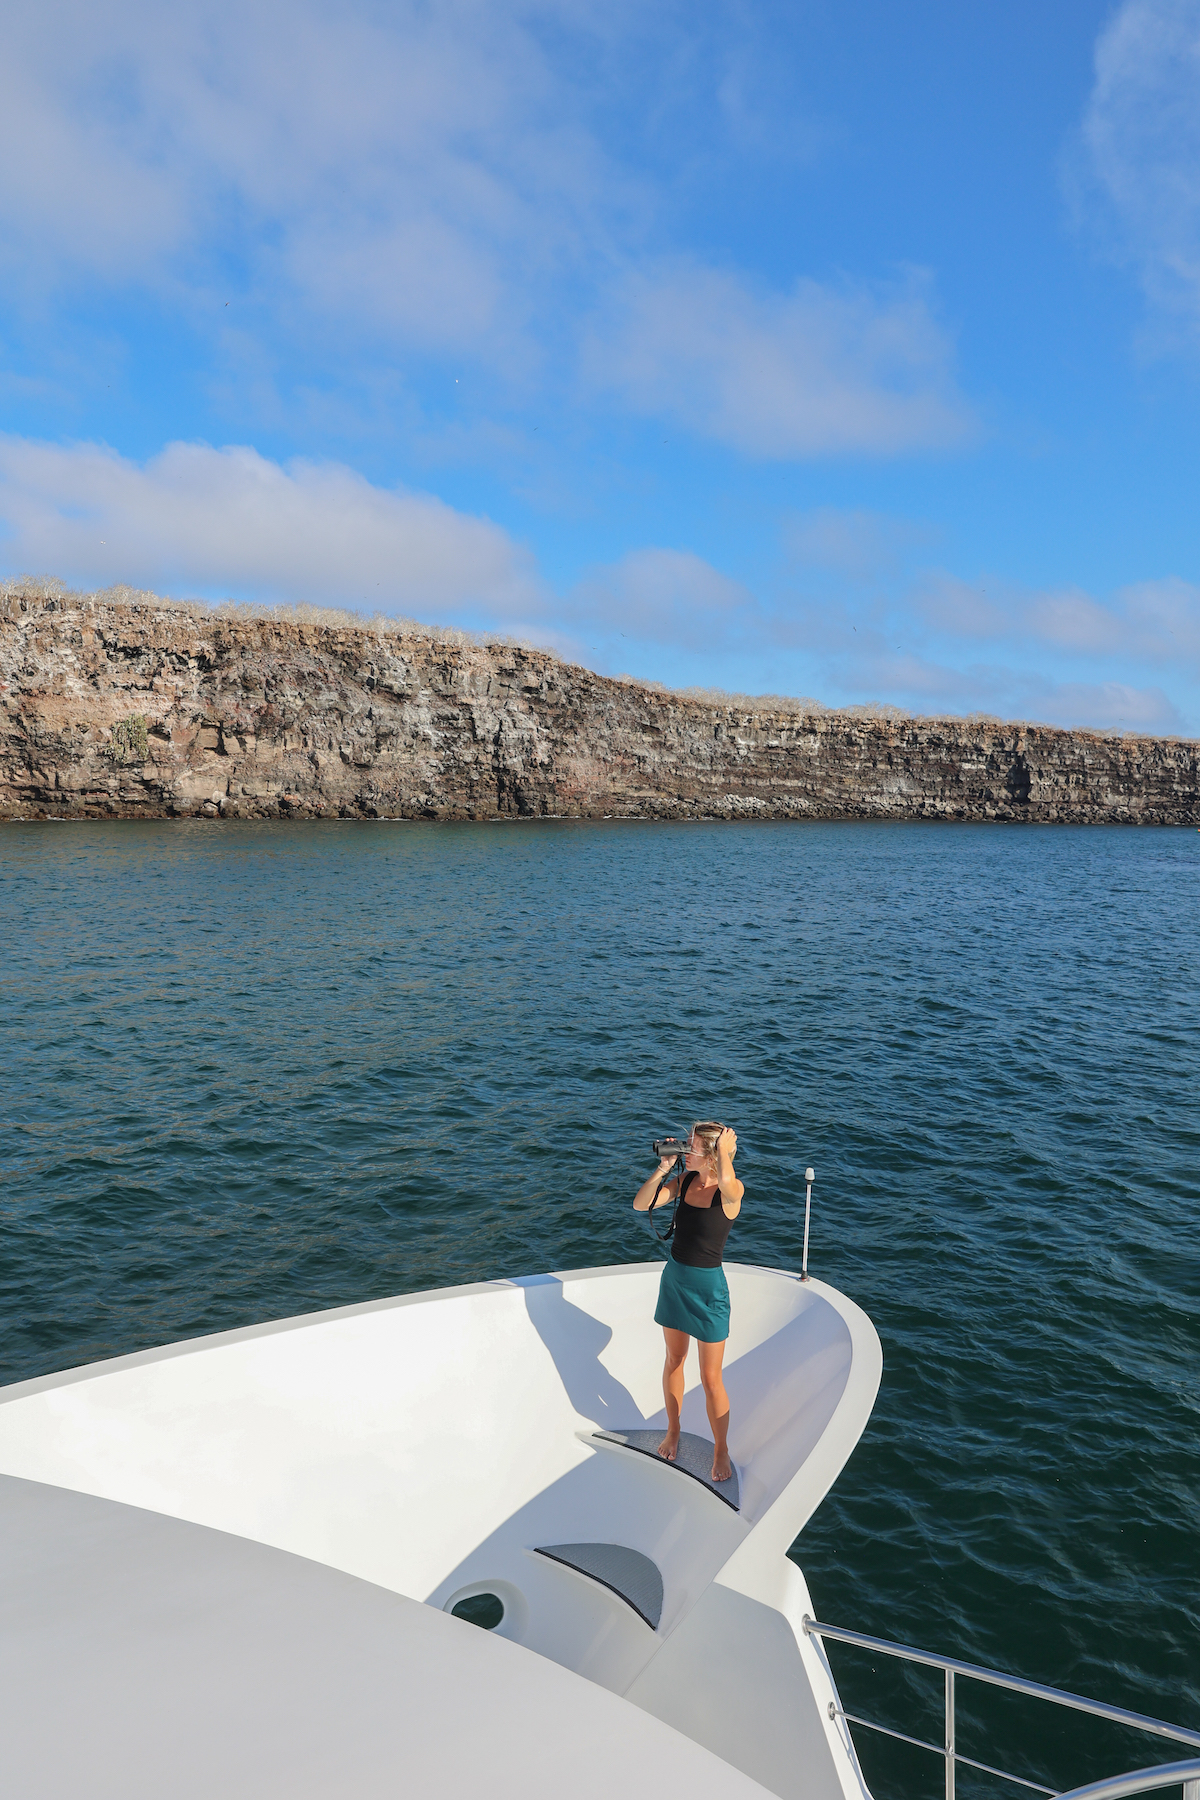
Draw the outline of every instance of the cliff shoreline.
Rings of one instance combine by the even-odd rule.
[[[501,643],[446,642],[444,634],[203,611],[153,601],[17,592],[0,597],[0,819],[231,817],[323,817],[477,819],[527,817],[930,819],[1200,825],[1200,743],[990,721],[878,716],[689,697],[566,664],[549,653]]]

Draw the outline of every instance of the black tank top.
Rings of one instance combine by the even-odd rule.
[[[690,1171],[684,1176],[680,1193],[671,1252],[673,1259],[687,1266],[711,1268],[721,1266],[723,1252],[732,1224],[722,1206],[719,1186],[708,1208],[688,1204],[685,1197],[688,1186],[697,1176],[697,1171]]]

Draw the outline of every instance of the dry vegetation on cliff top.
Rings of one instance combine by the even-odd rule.
[[[197,599],[177,599],[123,585],[90,591],[72,589],[56,577],[22,576],[0,580],[0,618],[13,616],[12,601],[55,601],[86,609],[107,606],[142,607],[179,611],[194,617],[239,620],[265,619],[329,629],[355,629],[383,637],[412,638],[450,647],[504,647],[531,650],[559,662],[563,660],[555,650],[530,640],[497,633],[470,632],[451,626],[424,624],[409,618],[361,614],[350,609],[315,606],[304,602],[275,605],[229,600],[215,604]],[[936,716],[915,714],[899,706],[875,702],[832,709],[814,698],[769,694],[746,695],[712,687],[667,688],[663,683],[642,680],[623,674],[609,679],[702,705],[744,711],[904,720]],[[1035,722],[1004,720],[995,715],[979,712],[963,715],[965,722],[1026,725]],[[1084,736],[1140,738],[1152,735],[1130,731],[1084,730]],[[1186,741],[1172,733],[1165,741]]]

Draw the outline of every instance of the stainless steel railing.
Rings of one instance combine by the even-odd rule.
[[[1086,1785],[1059,1796],[1057,1800],[1125,1800],[1125,1797],[1151,1790],[1182,1784],[1185,1796],[1194,1795],[1200,1788],[1200,1760],[1190,1759],[1184,1762],[1151,1767]]]
[[[829,1715],[943,1756],[945,1765],[945,1800],[955,1800],[955,1772],[958,1762],[1047,1796],[1055,1795],[1056,1790],[966,1756],[957,1748],[955,1730],[955,1681],[961,1676],[1086,1713],[1200,1749],[1200,1732],[998,1671],[818,1622],[805,1614],[801,1625],[808,1636],[837,1641],[944,1671],[945,1729],[943,1745],[932,1744],[848,1712],[830,1701]],[[1168,1786],[1183,1785],[1183,1800],[1200,1800],[1200,1759],[1137,1771],[1074,1790],[1060,1800],[1120,1800],[1123,1796]]]

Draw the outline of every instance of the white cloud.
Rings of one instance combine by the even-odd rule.
[[[801,567],[824,569],[861,583],[896,571],[903,560],[918,546],[927,545],[933,535],[927,526],[860,508],[848,509],[821,507],[787,521],[783,531],[785,549],[792,560]]]
[[[942,575],[929,578],[916,598],[917,613],[927,625],[958,638],[1043,645],[1091,658],[1117,658],[1124,662],[1176,664],[1200,658],[1200,588],[1176,577],[1134,584],[1117,591],[1110,602],[1101,602],[1079,589],[1032,591],[995,580],[983,587]]]
[[[995,580],[974,584],[943,573],[912,574],[907,552],[930,538],[928,527],[886,515],[822,508],[786,523],[783,536],[796,568],[779,590],[758,594],[690,551],[646,547],[589,573],[554,610],[572,634],[553,639],[565,653],[658,678],[676,687],[694,684],[758,692],[816,693],[829,705],[881,701],[933,716],[989,715],[1075,727],[1172,734],[1200,728],[1188,690],[1200,684],[1200,589],[1174,578],[1129,586],[1103,602],[1078,589],[1039,592]],[[856,539],[866,540],[862,559],[856,556]]]
[[[1183,659],[1200,659],[1200,586],[1174,577],[1128,585],[1117,595],[1129,630],[1136,633],[1137,649],[1131,649],[1130,654],[1152,655],[1173,663]]]
[[[552,374],[557,394],[571,389],[582,320],[592,319],[591,373],[610,394],[756,456],[789,457],[844,450],[884,454],[959,442],[972,426],[952,380],[950,345],[919,278],[882,289],[801,281],[787,292],[756,291],[740,274],[684,267],[647,269],[646,242],[662,243],[678,168],[665,181],[638,96],[695,131],[702,116],[737,141],[750,113],[779,120],[763,93],[771,58],[730,21],[698,20],[674,0],[649,12],[628,0],[396,1],[381,9],[369,0],[194,0],[171,8],[156,0],[46,0],[44,5],[0,9],[0,271],[39,315],[55,286],[148,291],[237,362],[263,365],[241,394],[258,393],[266,366],[303,345],[309,364],[370,366],[379,356],[475,358],[508,389]]]
[[[808,619],[798,618],[776,634],[784,647],[816,652],[817,688],[829,704],[885,701],[930,716],[961,716],[979,712],[1006,720],[1026,720],[1069,727],[1175,733],[1196,729],[1160,681],[1082,680],[1062,672],[1054,655],[1025,646],[996,647],[986,659],[971,655],[963,644],[927,636],[911,617],[898,610],[885,630],[883,621],[861,620],[856,631],[851,614],[835,606],[812,609]]]
[[[89,588],[117,582],[164,591],[347,606],[461,621],[464,612],[513,629],[543,611],[542,591],[527,555],[491,521],[459,513],[434,497],[377,487],[343,464],[296,461],[284,467],[248,448],[176,443],[141,466],[100,445],[57,446],[0,436],[0,551],[10,572],[45,569]]]
[[[1148,732],[1195,732],[1200,729],[1200,587],[1174,577],[1132,584],[1100,598],[1076,587],[1040,590],[995,577],[969,581],[945,571],[919,567],[914,553],[934,535],[915,523],[870,513],[823,508],[793,520],[783,533],[791,558],[785,593],[778,598],[758,638],[776,644],[781,659],[802,663],[801,684],[832,702],[882,701],[929,714],[987,713],[1002,718]]]
[[[681,264],[652,275],[630,277],[593,335],[588,361],[591,380],[620,394],[631,409],[675,421],[736,449],[758,457],[801,457],[832,452],[880,454],[956,445],[973,433],[973,422],[953,383],[951,342],[932,314],[922,280],[912,278],[897,288],[878,290],[800,280],[787,294],[756,289],[734,272]]]
[[[1020,716],[1051,722],[1062,726],[1170,735],[1180,733],[1184,728],[1179,709],[1158,684],[1141,687],[1115,681],[1096,683],[1033,680],[1020,672],[1001,672],[1008,677],[1007,690],[1021,697],[1016,701]]]
[[[99,445],[58,446],[0,436],[0,564],[9,572],[48,571],[84,588],[121,583],[179,594],[347,606],[530,635],[572,658],[681,685],[818,694],[830,704],[880,699],[927,713],[990,712],[1002,717],[1147,731],[1196,729],[1169,692],[1200,659],[1200,589],[1175,579],[1137,584],[1103,604],[1079,590],[1046,594],[937,576],[914,590],[902,572],[892,593],[879,584],[764,598],[690,550],[649,545],[591,571],[563,596],[551,595],[526,552],[493,522],[455,510],[432,496],[376,486],[343,464],[296,461],[283,466],[248,448],[175,443],[141,465]],[[809,515],[810,549],[836,560],[847,548],[833,514]]]
[[[929,716],[991,715],[1075,727],[1164,733],[1184,731],[1190,724],[1157,675],[1167,673],[1158,635],[1117,637],[1117,676],[1108,668],[1111,628],[1075,604],[1088,598],[1078,594],[1043,596],[1011,590],[1000,604],[974,586],[942,577],[922,590],[854,597],[808,593],[770,604],[692,552],[646,547],[593,572],[572,591],[557,617],[572,620],[573,636],[555,639],[566,654],[599,656],[610,667],[636,666],[676,687],[695,685],[761,692],[819,693],[828,705],[883,701]],[[1168,581],[1125,593],[1122,603],[1139,619],[1200,620],[1196,594]],[[815,515],[818,549],[837,518],[832,510]],[[671,660],[645,655],[645,647],[668,646]],[[1117,615],[1089,600],[1087,605],[1110,621]],[[886,521],[902,538],[903,520]],[[1140,668],[1127,652],[1136,643]],[[844,547],[834,531],[834,552]]]
[[[1142,686],[1115,680],[1085,681],[1061,677],[1023,661],[1014,663],[998,659],[982,664],[929,656],[895,657],[876,667],[890,694],[902,697],[914,711],[955,716],[982,713],[1009,720],[1022,720],[1072,728],[1171,734],[1183,731],[1185,723],[1176,704],[1157,682]],[[859,670],[859,682],[867,671]]]
[[[1100,35],[1095,50],[1095,81],[1082,128],[1082,138],[1093,175],[1114,214],[1121,247],[1136,262],[1150,300],[1171,312],[1183,311],[1200,327],[1200,0],[1126,0]]]
[[[680,648],[691,658],[710,652],[719,653],[759,615],[758,605],[749,590],[694,553],[650,546],[630,553],[614,564],[593,570],[577,584],[568,602],[569,608],[591,631]]]
[[[607,217],[622,204],[625,184],[582,122],[568,81],[542,44],[552,28],[561,38],[586,39],[599,9],[563,0],[494,8],[481,0],[400,0],[382,11],[367,1],[194,0],[181,8],[144,0],[98,8],[80,0],[48,0],[46,5],[0,12],[0,115],[5,119],[5,151],[0,163],[0,221],[13,275],[35,262],[37,283],[74,273],[168,292],[195,313],[240,295],[356,320],[412,345],[509,353],[522,334],[529,281],[597,249]]]

